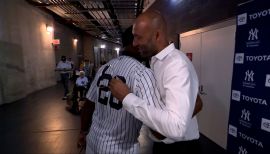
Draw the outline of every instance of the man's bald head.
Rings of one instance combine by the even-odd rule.
[[[159,30],[165,33],[166,34],[167,29],[166,22],[164,18],[160,13],[160,12],[154,10],[150,10],[148,11],[147,11],[143,13],[136,19],[135,24],[145,24],[145,26],[150,26],[148,27],[155,30]]]
[[[134,36],[133,45],[139,48],[139,51],[143,57],[145,57],[149,58],[153,56],[159,52],[163,49],[168,45],[166,23],[164,18],[159,12],[151,10],[143,13],[136,19],[134,24],[133,25],[133,34]]]

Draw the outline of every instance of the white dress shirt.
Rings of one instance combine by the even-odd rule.
[[[65,73],[69,73],[69,72],[72,68],[70,63],[66,61],[64,63],[62,60],[58,62],[56,69],[60,71],[61,74]]]
[[[198,80],[196,72],[192,64],[185,54],[175,48],[174,44],[171,44],[156,55],[152,57],[151,62],[151,67],[154,72],[155,77],[157,81],[157,86],[161,96],[162,101],[166,106],[163,108],[158,108],[151,106],[147,105],[147,100],[138,97],[131,93],[126,96],[123,101],[123,106],[137,118],[142,121],[146,125],[167,137],[167,138],[162,141],[165,143],[172,143],[177,141],[181,141],[197,139],[199,138],[199,134],[197,121],[196,117],[192,117],[193,112],[198,91]]]

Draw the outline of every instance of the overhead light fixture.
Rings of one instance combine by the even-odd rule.
[[[119,52],[121,50],[119,49],[121,48],[117,47],[114,49]]]
[[[50,33],[54,31],[52,30],[54,30],[52,26],[46,25],[46,31]]]
[[[100,48],[104,49],[105,47],[106,49],[106,45],[102,44],[101,46],[100,44]]]
[[[171,3],[174,4],[178,4],[182,2],[184,0],[171,0]]]
[[[101,37],[102,39],[106,39],[108,37],[104,34],[102,34]]]
[[[119,54],[120,48],[118,47],[116,47],[115,50],[117,52],[117,56],[119,56]]]

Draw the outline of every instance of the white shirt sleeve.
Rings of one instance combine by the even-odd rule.
[[[146,125],[167,137],[178,141],[182,139],[186,133],[187,127],[192,117],[193,110],[195,105],[195,101],[197,93],[197,90],[192,87],[193,79],[191,79],[190,73],[185,65],[180,66],[178,65],[177,67],[168,65],[165,73],[164,71],[163,83],[165,91],[165,95],[163,99],[165,104],[164,108],[159,108],[149,104],[149,99],[141,98],[137,97],[135,94],[131,93],[126,96],[123,101],[123,106],[131,113],[140,120]],[[152,87],[153,89],[149,89],[150,91],[156,88]],[[143,85],[143,77],[142,80]]]
[[[61,66],[61,62],[60,60],[57,64],[56,70],[57,69],[62,69]]]

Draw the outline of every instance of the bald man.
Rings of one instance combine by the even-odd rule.
[[[109,87],[114,97],[123,102],[123,107],[150,128],[166,137],[161,140],[152,135],[153,140],[155,140],[153,151],[153,153],[166,153],[172,150],[177,151],[177,153],[199,153],[199,134],[196,116],[192,117],[192,115],[195,105],[199,85],[196,72],[192,64],[185,54],[175,48],[174,44],[169,44],[167,36],[167,30],[166,23],[161,14],[155,11],[146,11],[137,18],[133,26],[133,34],[134,36],[133,45],[138,47],[140,55],[146,58],[151,58],[150,66],[154,73],[161,96],[162,106],[154,106],[148,105],[147,98],[143,99],[130,92],[129,88],[122,82],[118,79],[112,79],[109,85]]]

